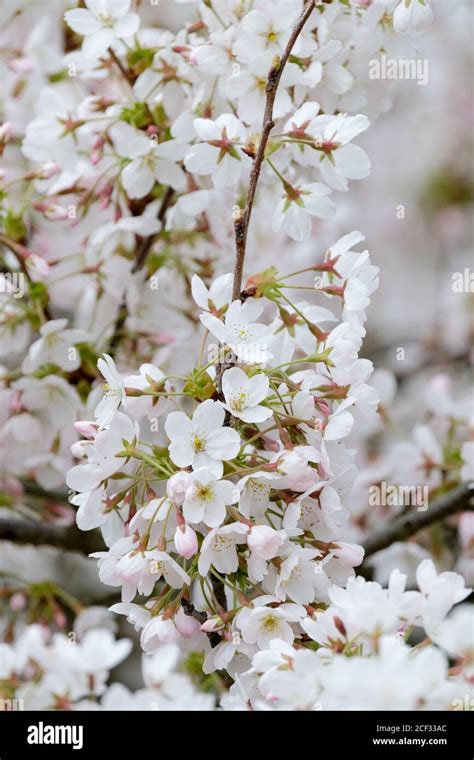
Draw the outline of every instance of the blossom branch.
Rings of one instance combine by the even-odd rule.
[[[69,551],[75,551],[87,555],[93,552],[104,550],[105,546],[99,531],[83,532],[75,526],[59,526],[12,518],[0,518],[0,540],[10,541],[20,545],[27,544],[38,546],[45,545]]]
[[[129,74],[112,48],[109,48],[108,51],[110,56],[112,60],[120,71],[122,75],[128,84],[130,85],[131,79]]]
[[[138,250],[137,258],[136,258],[133,270],[135,272],[142,268],[151,249],[159,234],[158,232],[145,238]],[[172,200],[174,190],[170,187],[168,187],[164,195],[157,217],[158,220],[163,223],[168,209]]]
[[[236,254],[232,297],[234,301],[240,297],[248,231],[257,187],[268,141],[274,125],[273,116],[274,105],[278,87],[282,74],[295,43],[314,9],[314,0],[311,0],[305,7],[292,30],[291,34],[281,59],[275,61],[268,75],[266,87],[266,99],[260,139],[250,175],[249,187],[244,209],[237,212],[234,218],[234,222],[236,249]]]
[[[391,521],[375,532],[364,542],[365,558],[389,546],[394,542],[406,540],[423,529],[438,522],[451,515],[465,511],[474,511],[474,487],[470,484],[465,484],[454,489],[438,499],[424,512],[412,512],[402,515]]]

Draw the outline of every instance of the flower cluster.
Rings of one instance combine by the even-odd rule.
[[[35,518],[75,520],[82,531],[98,529],[106,546],[95,552],[100,580],[120,593],[112,611],[127,618],[140,633],[146,687],[133,695],[121,686],[104,687],[110,669],[125,657],[131,645],[102,630],[88,631],[72,645],[62,633],[49,640],[42,628],[27,627],[16,643],[5,645],[0,687],[38,707],[144,709],[214,708],[214,697],[197,693],[188,676],[174,672],[183,651],[198,652],[204,675],[224,670],[235,682],[223,706],[314,708],[319,701],[328,707],[375,706],[445,707],[468,685],[472,654],[465,637],[468,615],[464,608],[445,621],[447,612],[468,593],[458,575],[437,574],[430,561],[418,567],[419,592],[407,591],[401,572],[392,573],[386,590],[355,575],[364,558],[360,527],[351,512],[360,476],[353,441],[378,428],[377,411],[385,412],[383,383],[373,382],[373,362],[361,357],[368,307],[378,284],[378,270],[363,247],[364,235],[341,222],[330,246],[318,240],[322,221],[337,215],[337,199],[370,173],[370,159],[361,145],[371,120],[391,105],[386,82],[369,79],[369,60],[399,49],[401,33],[417,31],[432,18],[428,0],[332,1],[209,0],[193,4],[191,15],[176,33],[147,22],[147,13],[128,0],[87,0],[78,7],[61,0],[52,14],[30,14],[28,31],[1,69],[12,95],[0,134],[5,163],[0,190],[0,243],[4,268],[0,291],[0,454],[3,460],[1,505],[31,518],[24,506],[25,492],[47,497]],[[425,484],[443,494],[470,477],[467,415],[454,410],[430,431],[425,425],[415,430],[415,446],[395,449],[385,478]],[[421,625],[436,647],[403,644]],[[7,34],[13,38],[25,15],[4,11]],[[382,671],[396,682],[388,704],[376,674]],[[344,683],[366,682],[364,696],[346,693]],[[420,676],[408,690],[406,684],[414,663]],[[453,674],[443,652],[457,660]],[[64,480],[72,493],[66,506]]]
[[[323,611],[317,610],[300,624],[316,648],[296,646],[282,636],[273,639],[264,650],[253,656],[251,668],[242,674],[223,700],[224,710],[261,709],[294,710],[470,710],[472,703],[472,669],[473,665],[472,616],[470,605],[460,605],[446,618],[452,606],[466,598],[471,590],[465,588],[461,576],[451,573],[437,574],[432,562],[428,559],[420,564],[417,574],[419,591],[405,591],[406,576],[393,570],[387,590],[360,577],[350,580],[345,589],[333,588],[330,593],[331,604]],[[419,634],[409,646],[413,631],[419,632],[423,627],[427,635],[424,639]]]
[[[153,656],[144,656],[142,662],[143,688],[131,693],[122,683],[107,684],[111,670],[127,657],[133,645],[129,639],[116,639],[110,628],[91,626],[90,614],[86,612],[76,618],[75,630],[66,635],[57,632],[52,638],[46,629],[39,625],[26,626],[13,644],[0,644],[0,710],[24,709],[32,710],[209,710],[214,708],[214,697],[196,691],[189,676],[178,671],[180,655],[177,646],[169,645]]]

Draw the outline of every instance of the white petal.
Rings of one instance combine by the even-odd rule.
[[[81,35],[91,35],[101,30],[101,25],[98,19],[88,10],[78,8],[67,11],[64,16],[67,24],[73,31]]]

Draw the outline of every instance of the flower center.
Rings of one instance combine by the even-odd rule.
[[[262,621],[260,626],[261,630],[270,633],[276,630],[279,626],[279,620],[275,617],[271,615],[267,615]]]
[[[246,406],[247,404],[247,395],[245,391],[242,390],[235,393],[230,399],[229,406],[235,411],[241,412]]]
[[[213,542],[212,544],[214,552],[218,553],[232,547],[232,541],[226,536],[221,535],[217,535],[213,537]]]
[[[158,574],[156,575],[163,575],[165,567],[164,563],[161,561],[157,561],[155,560],[152,564],[151,572]]]
[[[102,386],[102,390],[104,395],[108,398],[112,398],[120,396],[120,390],[117,388],[111,387],[108,383],[104,383]]]
[[[234,324],[232,327],[232,331],[241,342],[249,342],[250,338],[248,328],[244,325]]]
[[[198,500],[205,502],[211,502],[214,498],[214,491],[212,487],[208,485],[197,485],[195,493]]]
[[[112,16],[107,12],[103,11],[98,14],[98,18],[103,26],[108,27],[112,27],[114,23],[115,20],[113,16]]]
[[[191,445],[195,453],[201,453],[205,450],[206,446],[206,438],[204,434],[200,432],[196,432],[193,436]]]
[[[247,486],[253,499],[259,501],[263,501],[267,498],[269,493],[271,489],[267,483],[263,483],[254,479],[249,479],[247,482]]]

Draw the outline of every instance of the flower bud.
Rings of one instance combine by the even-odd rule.
[[[364,548],[357,544],[342,542],[338,542],[335,545],[336,550],[335,555],[346,567],[356,567],[362,563],[364,556]]]
[[[34,204],[34,208],[41,213],[42,213],[45,218],[52,221],[64,220],[68,218],[68,210],[64,207],[58,204],[52,203],[36,202]]]
[[[93,439],[97,433],[98,427],[96,423],[91,421],[85,420],[80,420],[75,422],[74,423],[74,427],[78,433],[79,433],[84,437],[89,439]]]
[[[225,624],[221,617],[213,617],[205,621],[200,627],[201,631],[207,633],[211,633],[219,630],[223,628]]]
[[[184,525],[179,525],[176,529],[174,537],[174,542],[177,553],[186,559],[189,559],[197,553],[198,549],[198,543],[196,534],[192,527],[184,523]]]
[[[23,610],[26,606],[27,601],[25,594],[21,592],[16,592],[11,596],[9,601],[10,607],[13,611],[19,611]]]
[[[268,526],[254,526],[249,533],[247,541],[249,548],[264,560],[271,560],[276,554],[283,541],[280,535],[273,529]]]
[[[0,156],[3,154],[4,146],[8,143],[11,138],[12,134],[12,127],[10,122],[5,122],[0,125]]]
[[[81,441],[76,441],[71,445],[70,449],[72,456],[76,459],[82,459],[86,456],[87,448],[87,442],[83,440],[79,440]]]
[[[50,269],[49,265],[42,257],[34,253],[30,253],[25,260],[29,272],[34,278],[38,277],[40,279],[49,275]]]
[[[186,490],[191,486],[193,481],[189,473],[185,471],[179,471],[172,476],[168,481],[167,486],[167,493],[170,500],[176,505],[181,506],[184,501]]]
[[[179,632],[184,638],[190,638],[199,630],[200,626],[198,620],[197,620],[191,616],[186,615],[181,608],[177,613],[174,620],[176,628]]]
[[[37,169],[30,172],[26,175],[27,179],[39,179],[43,180],[50,179],[61,171],[61,168],[59,164],[52,162],[45,162]]]

